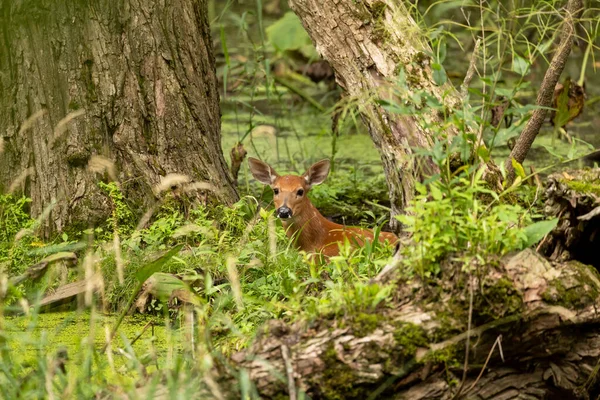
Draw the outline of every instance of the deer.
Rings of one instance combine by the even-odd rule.
[[[272,188],[276,216],[280,219],[288,237],[294,241],[296,248],[312,255],[322,254],[326,259],[338,255],[340,249],[339,244],[348,241],[352,247],[363,246],[366,240],[374,240],[375,235],[372,230],[356,227],[349,227],[332,222],[322,215],[307,196],[311,188],[324,182],[330,171],[330,161],[326,159],[316,162],[302,176],[292,175],[286,175],[280,176],[270,165],[255,158],[249,157],[248,162],[251,173],[256,180]],[[398,241],[398,237],[393,233],[381,231],[378,236],[378,241],[382,243],[388,242],[393,245]]]

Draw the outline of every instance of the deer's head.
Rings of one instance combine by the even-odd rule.
[[[281,176],[269,165],[255,158],[248,158],[251,174],[260,182],[271,187],[274,194],[273,198],[277,216],[282,219],[287,219],[295,217],[301,214],[303,210],[311,201],[306,197],[311,187],[320,184],[327,178],[330,168],[330,164],[329,160],[322,160],[314,164],[301,176],[293,175],[287,175]]]

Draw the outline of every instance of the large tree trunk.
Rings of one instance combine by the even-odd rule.
[[[431,66],[431,58],[426,54],[432,50],[421,36],[419,28],[402,2],[387,0],[368,0],[364,1],[346,0],[333,1],[311,0],[289,0],[290,6],[299,17],[324,59],[328,61],[335,72],[337,81],[345,90],[348,96],[358,98],[363,118],[368,127],[371,136],[380,153],[387,179],[392,207],[392,217],[400,213],[406,204],[413,196],[415,182],[422,177],[422,172],[435,173],[436,167],[429,161],[417,162],[412,148],[430,148],[433,142],[432,133],[412,115],[400,115],[389,113],[372,100],[364,101],[370,96],[392,99],[401,104],[408,99],[414,90],[424,91],[436,97],[449,110],[455,109],[460,100],[454,88],[448,83],[438,86],[434,83]],[[397,75],[401,67],[406,74],[407,92],[397,98],[390,94],[391,82]],[[430,124],[441,123],[443,115],[439,110],[419,105],[421,117]],[[447,130],[448,138],[455,133],[451,127]]]
[[[95,175],[86,168],[91,156],[100,155],[115,161],[126,197],[140,210],[154,197],[152,187],[167,173],[183,173],[197,180],[209,181],[219,189],[215,194],[216,200],[227,203],[235,201],[237,196],[227,169],[220,145],[220,114],[214,62],[208,24],[206,0],[144,1],[117,1],[95,0],[83,2],[0,0],[0,133],[4,142],[4,151],[0,158],[0,189],[5,190],[11,182],[25,171],[31,171],[24,188],[32,200],[33,214],[38,214],[55,199],[57,204],[46,224],[45,233],[63,229],[77,222],[86,227],[104,220],[109,208],[105,196],[98,191]]]

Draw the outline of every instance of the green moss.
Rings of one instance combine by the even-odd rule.
[[[372,16],[373,26],[373,38],[372,38],[374,42],[383,43],[391,38],[391,34],[386,27],[385,22],[383,19],[385,11],[387,6],[384,2],[380,1],[376,1],[371,5],[367,7],[369,11]]]
[[[336,352],[332,344],[323,354],[321,358],[325,365],[324,374],[320,376],[318,381],[313,381],[312,384],[318,386],[322,395],[318,397],[334,400],[340,400],[352,398],[365,398],[367,393],[366,389],[360,387],[354,383],[357,378],[352,369],[339,360]]]
[[[355,1],[353,2],[356,7],[352,7],[352,11],[355,17],[359,19],[365,23],[365,24],[371,21],[372,14],[366,4],[362,1]]]
[[[439,342],[464,331],[464,324],[462,324],[458,321],[466,321],[466,311],[461,306],[457,305],[453,302],[451,302],[442,309],[436,311],[435,316],[436,321],[440,324],[439,328],[435,330],[431,339],[434,342]]]
[[[600,294],[599,289],[600,276],[597,270],[594,268],[576,261],[571,261],[567,264],[576,271],[575,275],[567,278],[560,277],[549,282],[549,286],[542,294],[542,298],[547,304],[558,305],[571,309],[578,309],[586,307],[595,302],[598,298]]]
[[[401,346],[403,355],[405,359],[412,358],[415,356],[416,352],[419,347],[425,347],[429,345],[429,341],[426,332],[421,326],[411,323],[405,323],[403,322],[398,325],[393,334],[395,341]]]
[[[418,67],[412,67],[414,68],[406,69],[406,81],[410,88],[411,87],[420,86],[421,83],[423,79],[419,74],[418,72],[415,73],[414,71],[418,71],[422,68]]]
[[[462,346],[460,349],[458,345],[452,345],[440,350],[429,353],[422,361],[426,364],[428,362],[434,364],[444,364],[446,368],[451,367],[456,367],[461,365],[461,362],[458,357],[459,353],[463,350]]]
[[[77,110],[81,108],[80,104],[75,100],[71,100],[68,105],[68,109],[71,110]]]
[[[483,293],[482,300],[474,309],[478,310],[478,314],[491,317],[495,319],[502,318],[508,315],[513,315],[522,312],[523,306],[522,296],[514,287],[513,283],[508,278],[501,278],[491,286],[485,288]]]
[[[372,3],[374,4],[366,5],[367,8],[370,12],[373,17],[373,18],[378,19],[382,17],[387,7],[386,3],[382,1],[376,1]]]
[[[5,317],[4,334],[8,338],[6,342],[12,354],[19,354],[23,364],[35,366],[41,350],[42,354],[54,354],[58,349],[65,348],[69,356],[69,363],[74,368],[79,368],[88,348],[87,339],[92,339],[94,348],[101,349],[106,341],[105,325],[112,326],[116,322],[117,316],[94,315],[93,319],[89,313],[59,312],[36,315],[35,320],[28,316],[16,317]],[[148,352],[152,347],[161,361],[167,357],[167,331],[162,321],[157,321],[152,330],[147,330],[132,347],[138,355]],[[151,320],[157,320],[152,317],[135,315],[137,316],[125,317],[124,321],[114,339],[113,349],[125,347],[124,338],[130,341],[138,336],[146,324]],[[117,369],[128,361],[123,357],[115,357],[115,365]]]
[[[383,21],[380,20],[376,20],[374,24],[372,34],[373,32],[372,40],[376,43],[382,44],[389,40],[391,38],[391,34],[386,27]]]
[[[575,180],[570,181],[563,181],[570,189],[583,194],[594,194],[600,196],[600,184],[585,181]]]
[[[352,332],[358,337],[363,337],[368,335],[374,331],[377,328],[379,319],[377,315],[373,314],[359,313],[352,318]]]
[[[66,160],[69,166],[74,167],[85,167],[87,164],[90,156],[89,152],[83,149],[78,150],[80,151],[76,151],[68,155]]]

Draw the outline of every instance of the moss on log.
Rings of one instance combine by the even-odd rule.
[[[532,250],[525,250],[479,268],[480,273],[460,276],[460,269],[448,265],[438,280],[428,283],[395,281],[397,292],[392,301],[365,314],[332,320],[324,317],[310,324],[288,325],[281,321],[272,321],[250,349],[233,357],[240,367],[247,369],[262,397],[275,398],[287,395],[290,385],[284,377],[293,375],[293,386],[314,398],[341,399],[364,398],[374,395],[397,399],[452,399],[459,389],[467,398],[548,398],[557,394],[569,398],[585,398],[599,389],[594,373],[600,352],[600,334],[595,327],[600,321],[598,316],[600,281],[597,270],[577,262],[553,263]],[[464,353],[468,341],[469,351],[465,382],[459,386],[465,364]],[[471,289],[473,297],[472,330],[467,329]],[[454,281],[450,283],[449,274],[454,275]]]

